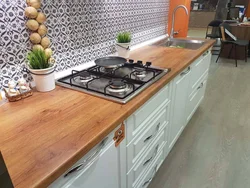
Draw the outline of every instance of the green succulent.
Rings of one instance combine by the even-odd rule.
[[[118,33],[117,38],[117,42],[120,43],[127,43],[131,42],[131,33],[127,32],[120,32],[122,33]]]
[[[48,68],[52,66],[49,62],[49,60],[45,54],[44,50],[38,49],[34,49],[34,50],[28,53],[27,57],[28,63],[27,63],[30,68],[33,69],[44,69]]]

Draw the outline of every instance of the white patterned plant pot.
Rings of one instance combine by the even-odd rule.
[[[42,92],[46,92],[51,91],[55,89],[55,74],[54,76],[55,69],[55,65],[46,69],[32,69],[28,68],[28,69],[32,76],[35,82],[36,87],[37,91]]]
[[[129,58],[130,52],[130,43],[117,43],[116,46],[118,54],[118,56],[125,58]]]

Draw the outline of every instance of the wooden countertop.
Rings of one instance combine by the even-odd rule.
[[[206,44],[198,50],[192,50],[160,47],[156,46],[147,46],[134,51],[131,55],[131,58],[137,60],[152,61],[154,66],[165,68],[171,68],[171,72],[158,81],[128,103],[124,105],[113,102],[76,91],[57,86],[54,91],[46,93],[41,93],[35,92],[32,97],[13,103],[7,103],[0,107],[0,147],[14,185],[19,188],[36,187],[46,187],[62,174],[97,144],[115,128],[133,113],[151,97],[183,70],[205,51],[213,45],[214,40],[207,40]]]

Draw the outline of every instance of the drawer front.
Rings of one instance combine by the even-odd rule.
[[[85,155],[78,161],[68,170],[63,174],[48,187],[51,188],[59,188],[66,187],[72,182],[82,173],[86,170],[90,168],[91,164],[99,158],[112,144],[114,145],[113,137],[114,137],[115,132],[118,128],[113,131],[106,137],[97,145],[94,147]]]
[[[144,176],[141,180],[135,187],[138,188],[144,188],[148,187],[148,186],[152,180],[159,168],[163,162],[164,160],[164,153],[162,150],[157,156],[155,160],[149,168]]]
[[[158,112],[147,125],[147,129],[132,142],[127,146],[127,166],[128,171],[134,166],[140,157],[144,152],[146,148],[150,145],[159,132],[167,126],[169,122],[168,121],[168,117],[169,105],[165,105],[163,109],[162,107]]]
[[[186,109],[186,123],[188,123],[191,118],[200,104],[202,100],[204,97],[206,87],[207,83],[207,80],[208,74],[206,74],[198,85],[194,92],[188,97],[188,99]]]
[[[196,89],[205,73],[208,72],[209,66],[210,66],[211,56],[211,52],[208,51],[202,55],[203,58],[198,61],[196,61],[191,65],[191,69],[192,73],[190,76],[190,80],[189,89],[188,95],[189,95]]]
[[[156,94],[145,104],[138,110],[126,120],[126,126],[127,132],[126,130],[127,136],[126,134],[127,143],[130,143],[133,138],[142,131],[150,120],[152,120],[153,117],[156,111],[164,105],[162,104],[164,104],[169,101],[169,86],[167,85]]]
[[[165,135],[164,129],[161,133],[158,134],[156,138],[157,138],[152,144],[148,150],[148,152],[141,158],[139,163],[128,173],[128,183],[127,187],[134,187],[135,184],[138,183],[139,177],[141,177],[144,172],[145,174],[145,171],[152,163],[156,157],[159,152],[161,152],[162,149],[165,145],[164,137]]]

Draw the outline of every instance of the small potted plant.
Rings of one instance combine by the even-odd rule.
[[[117,37],[117,41],[116,45],[117,47],[118,55],[122,57],[127,58],[129,57],[130,48],[131,40],[131,34],[128,32],[120,32],[122,33],[118,33]]]
[[[48,53],[48,52],[42,49],[33,49],[33,51],[29,52],[27,57],[28,61],[27,63],[27,67],[33,78],[35,82],[37,91],[44,92],[50,91],[54,89],[55,87],[55,79],[54,75],[55,67],[55,61],[52,57],[51,59],[52,51]]]

